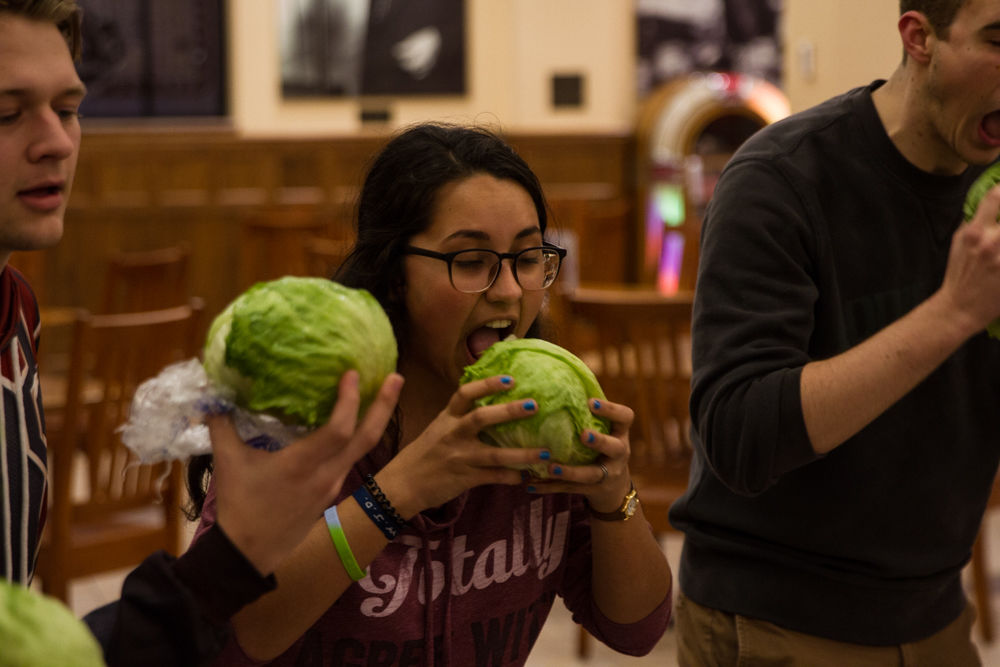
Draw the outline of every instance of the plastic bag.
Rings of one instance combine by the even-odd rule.
[[[166,366],[158,375],[143,382],[137,389],[131,405],[128,421],[118,428],[123,443],[145,464],[173,460],[180,460],[211,452],[211,443],[204,417],[210,414],[231,413],[238,435],[250,445],[270,450],[281,448],[306,434],[310,430],[305,427],[285,424],[272,416],[248,412],[235,405],[233,398],[208,380],[201,362],[196,358]]]

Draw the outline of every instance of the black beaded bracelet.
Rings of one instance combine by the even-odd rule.
[[[365,485],[373,498],[389,518],[401,530],[407,523],[391,504],[384,493],[375,480],[373,474],[368,474],[365,481]]]

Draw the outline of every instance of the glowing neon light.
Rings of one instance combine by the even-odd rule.
[[[669,231],[664,235],[662,250],[657,278],[657,288],[662,294],[673,295],[678,291],[680,274],[684,251],[684,235],[678,231]]]
[[[681,225],[686,217],[684,194],[682,185],[673,183],[661,183],[654,186],[656,205],[661,221],[669,227],[676,227]]]

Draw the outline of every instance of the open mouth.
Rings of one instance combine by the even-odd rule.
[[[51,184],[22,190],[18,191],[17,195],[21,202],[28,207],[34,210],[42,212],[49,212],[57,209],[63,204],[63,187],[59,184]]]
[[[996,110],[986,115],[981,121],[979,129],[981,138],[989,144],[993,146],[1000,146],[1000,110]]]
[[[22,196],[33,197],[43,197],[58,194],[63,190],[59,185],[53,184],[50,185],[27,189],[20,191],[18,194]]]
[[[467,350],[473,360],[479,359],[486,350],[495,343],[504,339],[514,331],[515,324],[513,320],[505,319],[497,319],[489,322],[471,332],[466,340]]]

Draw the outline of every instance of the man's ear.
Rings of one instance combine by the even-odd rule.
[[[937,38],[931,25],[922,13],[914,11],[910,11],[901,15],[898,21],[898,28],[906,57],[925,65],[930,60],[933,44]]]

